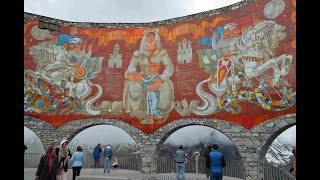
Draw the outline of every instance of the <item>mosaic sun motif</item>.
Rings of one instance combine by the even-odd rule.
[[[36,25],[32,27],[31,32],[32,36],[36,39],[40,41],[41,40],[46,40],[44,39],[48,38],[49,34],[49,30],[47,29],[42,29],[38,28],[38,25]]]
[[[284,4],[283,0],[272,0],[268,3],[267,4],[264,9],[264,15],[268,18],[272,19],[278,16],[282,13],[285,8],[285,2]]]

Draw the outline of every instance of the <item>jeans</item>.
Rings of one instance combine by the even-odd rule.
[[[180,174],[182,171],[182,180],[185,180],[185,163],[176,163],[176,180],[179,180]]]
[[[110,159],[106,157],[105,159],[104,157],[104,174],[106,171],[107,168],[108,170],[108,174],[110,170],[111,163]]]
[[[73,180],[74,180],[77,178],[75,177],[80,175],[81,168],[83,167],[79,166],[81,167],[72,167],[73,173]]]
[[[94,168],[95,168],[99,169],[100,161],[100,159],[94,159]]]
[[[214,172],[210,172],[210,180],[222,180],[223,174],[222,173]]]

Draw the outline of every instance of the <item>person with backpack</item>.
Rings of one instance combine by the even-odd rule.
[[[102,152],[101,145],[99,142],[96,147],[94,149],[93,153],[94,163],[94,167],[95,169],[99,169],[100,161],[100,153]]]
[[[218,151],[218,146],[217,144],[213,144],[212,146],[212,150],[209,155],[210,157],[210,180],[222,180],[223,176],[223,169],[226,165],[226,163],[224,157],[222,153]]]
[[[112,149],[109,143],[104,149],[104,173],[106,173],[106,169],[109,169],[107,170],[109,174],[110,171],[111,161],[113,153],[112,154]]]

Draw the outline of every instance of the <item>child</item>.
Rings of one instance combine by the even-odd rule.
[[[113,159],[112,168],[114,169],[118,169],[119,164],[118,163],[117,158],[115,158]]]
[[[149,72],[150,70],[151,75],[149,75],[141,79],[143,80],[139,81],[142,86],[143,87],[147,88],[148,92],[147,93],[146,99],[147,103],[147,114],[149,117],[150,122],[152,125],[155,118],[156,118],[159,124],[161,122],[162,114],[162,113],[158,107],[160,93],[158,89],[159,84],[155,83],[154,80],[158,78],[161,78],[159,74],[160,69],[160,65],[156,63],[150,63]]]

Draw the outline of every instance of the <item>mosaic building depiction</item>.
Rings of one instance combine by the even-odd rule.
[[[61,26],[60,31],[51,31],[39,28],[39,19],[28,19],[25,25],[24,54],[24,105],[25,115],[36,117],[47,122],[56,127],[68,122],[89,118],[111,118],[129,123],[147,133],[153,132],[160,127],[173,121],[181,121],[185,118],[213,118],[232,122],[249,129],[255,125],[279,116],[296,112],[296,61],[295,0],[258,0],[243,7],[214,15],[172,24],[158,25],[151,27],[135,28],[79,27]]]

